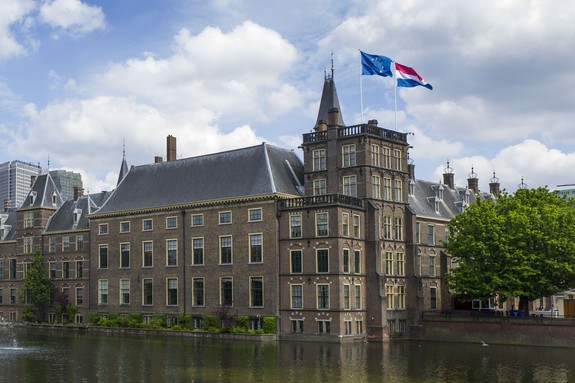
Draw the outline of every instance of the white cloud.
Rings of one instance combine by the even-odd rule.
[[[0,2],[0,60],[7,59],[16,56],[22,55],[26,53],[26,47],[19,42],[17,36],[15,36],[15,24],[25,21],[25,16],[31,12],[35,7],[34,0],[4,0]]]
[[[40,20],[45,23],[56,29],[65,30],[72,34],[77,36],[91,32],[105,27],[105,16],[101,7],[86,4],[79,0],[48,0],[41,5],[40,10]]]

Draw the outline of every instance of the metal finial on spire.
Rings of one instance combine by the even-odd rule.
[[[123,137],[123,157],[125,160],[125,152],[126,154],[125,147],[125,137]]]
[[[494,170],[493,172],[493,176],[490,181],[492,182],[490,183],[498,183],[499,181],[499,180],[496,176],[496,174]]]
[[[447,161],[447,165],[445,169],[445,173],[448,174],[449,174],[453,173],[453,169],[450,166],[450,162],[448,158]]]
[[[518,188],[521,189],[525,189],[527,188],[527,184],[524,183],[524,179],[522,176],[521,180],[521,184],[518,185]]]
[[[331,77],[333,80],[334,76],[334,66],[333,51],[331,51]]]
[[[471,178],[477,178],[477,173],[474,172],[474,168],[472,164],[471,171],[472,172],[468,175],[470,179]]]

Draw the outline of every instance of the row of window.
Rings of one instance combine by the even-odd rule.
[[[350,213],[344,212],[342,214],[342,236],[349,237],[360,238],[360,234],[361,220],[359,215],[355,214],[351,215],[351,223],[350,220]],[[329,212],[320,212],[315,214],[315,237],[326,237],[330,235],[329,230]],[[290,238],[303,238],[302,221],[302,214],[294,214],[289,216],[290,234]]]
[[[84,287],[75,287],[75,293],[74,304],[78,306],[82,306],[84,302]],[[9,288],[9,299],[8,304],[17,304],[17,290],[14,288]],[[62,295],[69,299],[70,297],[70,287],[62,287]],[[4,289],[0,288],[0,304],[4,304],[3,297],[3,290]],[[25,294],[23,297],[24,303],[30,303],[30,299]]]
[[[383,216],[383,223],[381,227],[382,234],[381,235],[384,239],[402,241],[404,237],[403,226],[403,217],[393,217],[393,221],[391,216]]]
[[[387,307],[389,309],[393,309],[402,310],[406,308],[405,301],[406,303],[405,294],[405,286],[401,285],[396,286],[390,285],[386,285],[386,289]]]
[[[262,212],[262,208],[248,209],[247,218],[248,222],[258,222],[263,220]],[[232,211],[223,211],[218,213],[218,224],[232,224]],[[191,227],[204,226],[204,213],[191,214]],[[174,229],[178,227],[178,216],[165,217],[165,229]],[[154,221],[150,218],[142,219],[142,231],[152,231],[154,228]],[[120,233],[129,233],[131,230],[131,221],[121,221],[119,229]],[[98,225],[98,235],[105,235],[109,234],[109,223],[102,223]]]
[[[391,169],[393,164],[393,169],[403,171],[402,152],[400,149],[393,149],[393,157],[391,156],[392,150],[388,147],[381,147],[376,144],[370,145],[371,157],[371,166],[380,167]],[[356,144],[350,144],[348,145],[343,145],[341,149],[341,167],[349,167],[356,166]],[[312,157],[313,171],[322,171],[326,170],[327,166],[326,160],[327,156],[327,149],[317,149],[312,151]]]
[[[71,235],[63,235],[61,238],[61,244],[57,243],[57,236],[50,236],[48,240],[49,242],[49,247],[48,249],[49,253],[56,253],[58,245],[61,245],[61,252],[76,251],[84,251],[85,246],[84,234],[78,232],[75,236],[75,242],[71,242]]]
[[[425,244],[431,245],[435,245],[436,243],[436,233],[435,226],[431,225],[427,225],[427,243]],[[421,226],[422,224],[418,222],[416,225],[416,243],[418,244],[422,243],[421,236]],[[448,227],[445,227],[444,237],[444,241],[447,242],[449,239],[450,234],[449,231]]]
[[[362,285],[355,285],[343,284],[343,310],[362,310],[362,300],[361,295],[362,289]],[[316,284],[316,301],[315,308],[319,310],[326,310],[330,309],[330,284],[326,283]],[[290,309],[304,309],[304,284],[290,284]]]
[[[372,175],[372,198],[399,202],[403,202],[403,182],[399,179],[394,179],[392,188],[392,179],[387,177],[383,177],[383,188],[381,182],[381,177],[378,175]],[[357,175],[348,175],[342,177],[342,194],[353,197],[358,197],[357,188]],[[327,194],[327,180],[323,178],[321,179],[314,179],[312,183],[312,192],[314,196],[325,195]]]
[[[249,279],[249,307],[254,308],[262,308],[264,305],[264,278],[260,276],[251,276]],[[227,306],[233,306],[234,302],[234,284],[233,277],[219,277],[219,300],[216,304]],[[205,280],[202,276],[197,278],[192,278],[192,306],[197,307],[203,307],[206,305],[205,294],[206,291]],[[165,283],[165,306],[178,306],[179,302],[179,287],[178,278],[166,278]],[[152,306],[158,303],[153,301],[155,296],[154,289],[154,278],[142,278],[141,295],[141,306]],[[129,279],[120,279],[118,285],[119,305],[131,305],[131,285],[132,281]],[[107,305],[109,301],[110,286],[108,279],[98,279],[98,305]]]
[[[385,255],[385,274],[388,276],[405,276],[405,254],[402,252],[396,252],[394,260],[394,252],[390,251],[386,251],[384,257]]]
[[[61,262],[62,267],[61,268],[61,278],[67,279],[72,277],[72,267],[75,271],[75,278],[83,278],[84,276],[83,265],[83,261],[79,260],[80,261],[66,261]],[[53,261],[49,261],[49,277],[52,279],[58,278],[57,262]]]
[[[248,234],[249,252],[249,263],[263,263],[263,234],[259,233]],[[233,236],[229,235],[219,236],[219,265],[229,265],[233,264],[234,257],[233,250]],[[204,265],[205,257],[204,237],[192,238],[192,265],[199,266]],[[165,266],[178,266],[178,239],[167,239],[165,247]],[[142,241],[142,267],[154,267],[154,241]],[[131,242],[120,243],[120,247],[119,268],[127,268],[131,267]],[[108,244],[99,244],[99,256],[98,267],[106,270],[109,266],[109,248]]]
[[[317,335],[329,335],[331,332],[331,320],[314,320],[317,324]],[[304,319],[290,319],[291,325],[291,329],[292,333],[304,333]],[[345,335],[353,335],[352,326],[353,321],[349,320],[344,320],[345,331]],[[356,334],[363,334],[363,320],[356,320],[355,322]]]
[[[361,255],[361,251],[355,249],[352,256],[351,249],[342,249],[342,258],[341,262],[343,273],[353,273],[360,274],[362,271],[361,267],[362,263]],[[316,249],[316,262],[315,273],[330,273],[329,264],[329,249]],[[295,274],[300,274],[304,272],[303,251],[298,249],[299,250],[290,250],[290,273]]]

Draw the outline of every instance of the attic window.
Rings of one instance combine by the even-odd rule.
[[[466,189],[464,196],[464,204],[467,205],[469,204],[469,197],[470,193],[469,189]]]
[[[31,205],[34,204],[35,200],[37,196],[37,195],[36,191],[31,191],[29,198],[29,201]]]
[[[55,206],[56,204],[56,194],[57,193],[53,192],[51,198],[52,196],[52,205]]]
[[[413,196],[414,195],[415,183],[413,179],[411,180],[410,180],[408,189],[409,195]]]
[[[444,189],[442,185],[439,185],[438,190],[438,198],[439,200],[443,200],[443,197]]]
[[[439,213],[440,203],[440,201],[437,197],[434,202],[435,208],[435,212],[438,213]]]
[[[73,216],[73,220],[74,224],[77,224],[81,216],[82,212],[82,210],[80,209],[75,209],[74,212]]]

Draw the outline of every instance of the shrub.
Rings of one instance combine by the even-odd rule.
[[[97,312],[90,312],[89,315],[89,325],[93,326],[97,326],[99,322],[100,318],[100,314]]]
[[[22,316],[22,320],[26,322],[32,322],[36,321],[37,317],[36,313],[34,309],[30,307],[26,307],[23,311]]]
[[[234,319],[234,321],[235,327],[239,327],[244,329],[244,333],[249,327],[249,317],[247,316],[236,316]]]
[[[131,313],[127,316],[126,321],[126,323],[127,327],[132,328],[140,328],[144,326],[143,319],[143,314],[139,313]]]
[[[68,321],[69,323],[73,323],[75,322],[75,318],[78,311],[78,307],[76,306],[69,306],[67,307]]]
[[[276,332],[276,317],[264,317],[263,320],[263,332],[269,334],[277,333]]]
[[[161,329],[166,328],[166,316],[161,314],[154,314],[151,320],[151,327],[155,329]]]
[[[210,331],[210,328],[215,328],[219,330],[220,325],[220,321],[218,317],[214,315],[208,315],[202,318],[202,328],[207,331],[213,332],[215,331]]]

